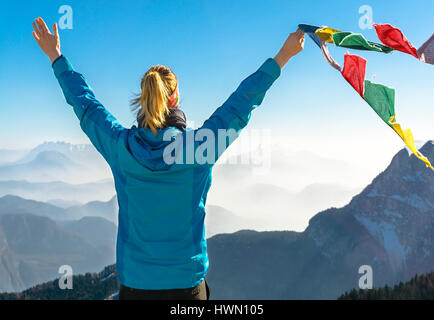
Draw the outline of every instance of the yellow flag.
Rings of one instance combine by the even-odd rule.
[[[401,125],[400,124],[395,122],[395,115],[393,115],[389,120],[389,122],[394,130],[402,139],[407,146],[413,153],[416,157],[423,161],[426,165],[428,167],[434,170],[433,166],[431,164],[428,159],[424,156],[416,149],[413,136],[411,130],[409,129],[402,129]]]
[[[329,43],[334,43],[333,41],[332,34],[342,32],[328,27],[323,27],[318,29],[315,32],[315,34],[323,40]]]

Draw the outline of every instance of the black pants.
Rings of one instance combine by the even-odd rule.
[[[200,284],[195,287],[183,289],[176,289],[154,290],[148,290],[136,289],[120,285],[119,300],[209,300],[210,294],[210,290],[205,279]]]

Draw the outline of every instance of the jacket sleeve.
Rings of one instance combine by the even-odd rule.
[[[67,103],[71,105],[76,115],[80,121],[80,126],[95,147],[109,163],[115,154],[116,144],[120,135],[125,129],[105,108],[95,97],[93,90],[90,88],[85,79],[80,73],[75,72],[72,66],[67,59],[63,55],[53,62],[52,66],[56,77],[61,87]]]
[[[278,77],[281,75],[281,68],[274,59],[268,58],[259,68],[258,70],[242,81],[238,87],[220,107],[211,115],[209,119],[204,122],[203,126],[196,130],[195,134],[201,136],[209,136],[207,133],[201,134],[201,131],[207,131],[215,136],[215,162],[239,134],[242,129],[247,125],[250,119],[252,111],[261,104],[267,91]]]

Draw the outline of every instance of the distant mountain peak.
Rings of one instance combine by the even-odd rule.
[[[380,178],[384,178],[384,175],[394,175],[403,177],[405,176],[411,180],[420,180],[421,177],[425,180],[431,176],[431,179],[434,178],[433,172],[422,162],[414,155],[411,153],[409,153],[405,148],[401,150],[393,157],[391,162],[384,172],[379,175],[374,181]],[[429,140],[418,150],[432,163],[434,163],[434,140]],[[431,182],[434,182],[432,179]]]
[[[434,184],[434,175],[431,169],[427,168],[425,164],[418,159],[413,155],[409,155],[406,149],[402,149],[393,157],[388,167],[382,172],[357,196],[353,200],[357,201],[361,198],[383,197],[387,196],[394,197],[395,200],[412,198],[414,203],[415,198],[430,200],[432,196],[430,193]],[[426,142],[420,151],[434,164],[434,145],[432,140]]]
[[[4,195],[3,197],[0,197],[0,199],[11,200],[26,200],[28,199],[24,199],[18,196],[10,194],[6,194],[8,195]]]
[[[94,147],[90,144],[75,144],[63,141],[45,141],[32,149],[31,149],[27,155],[20,160],[20,162],[26,162],[31,160],[35,158],[39,154],[47,151],[58,152],[71,157],[80,156],[83,152],[86,153],[95,154],[97,153]]]
[[[48,151],[42,151],[38,153],[33,161],[48,161],[53,162],[62,161],[70,161],[70,160],[67,156],[60,152],[52,150]]]
[[[429,158],[430,156],[433,157],[434,157],[434,140],[428,140],[420,149],[420,150],[425,156]],[[432,160],[434,160],[433,158]]]
[[[66,146],[87,146],[91,144],[76,144],[64,141],[57,140],[59,141],[44,141],[39,145],[43,145],[45,146],[49,145]]]

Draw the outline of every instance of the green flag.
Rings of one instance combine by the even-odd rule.
[[[340,32],[332,34],[333,42],[338,46],[352,49],[365,50],[381,52],[385,53],[389,53],[393,51],[393,49],[384,45],[366,40],[363,35],[355,33],[349,32]]]
[[[365,79],[365,84],[364,99],[381,118],[385,122],[392,127],[389,121],[395,114],[394,106],[395,102],[395,90],[392,88],[366,80]]]

